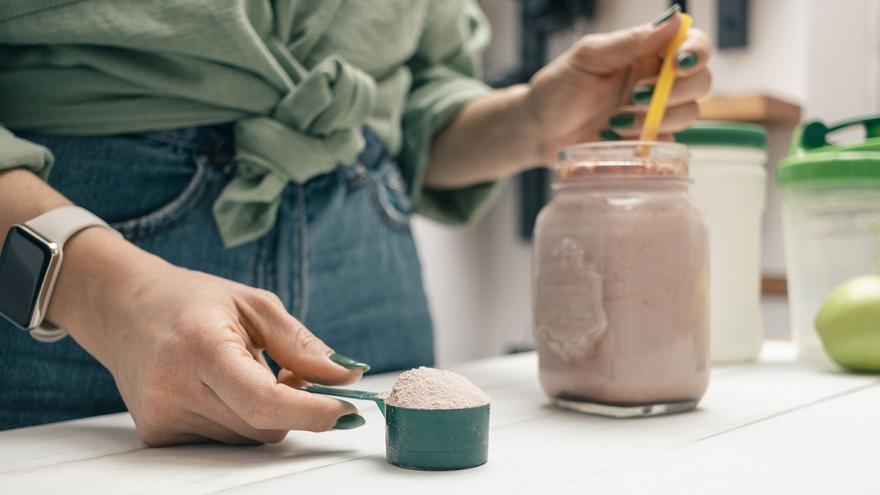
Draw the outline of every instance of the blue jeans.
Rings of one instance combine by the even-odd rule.
[[[396,165],[379,140],[365,129],[367,145],[356,161],[302,184],[288,184],[274,229],[263,238],[232,249],[224,249],[210,207],[234,169],[231,128],[222,125],[101,137],[63,137],[17,133],[52,150],[57,159],[49,183],[75,203],[106,219],[131,242],[177,265],[206,272],[277,293],[291,313],[338,352],[371,363],[373,373],[431,364],[433,360],[432,326],[422,285],[419,262],[408,222],[412,207]],[[126,410],[110,373],[70,338],[54,344],[40,344],[0,319],[0,430]]]

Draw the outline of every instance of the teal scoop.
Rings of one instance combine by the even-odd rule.
[[[384,415],[386,426],[386,457],[389,463],[404,468],[422,470],[454,470],[474,467],[487,463],[490,404],[475,407],[458,409],[417,409],[400,407],[386,404],[382,393],[313,385],[303,389],[309,392],[351,399],[373,401]]]

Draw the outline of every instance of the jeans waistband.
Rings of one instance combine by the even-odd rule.
[[[234,126],[231,122],[223,124],[211,125],[138,133],[133,135],[217,156],[228,157],[228,160],[218,159],[213,162],[222,163],[231,161],[235,151],[234,144]],[[368,168],[376,168],[388,155],[387,147],[372,130],[366,127],[362,127],[361,131],[365,141],[365,145],[355,160],[350,163],[339,164],[345,167],[352,167],[360,163]]]

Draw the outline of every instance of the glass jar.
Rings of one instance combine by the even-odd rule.
[[[688,193],[687,147],[672,143],[615,142],[576,145],[562,150],[555,168],[553,200],[540,212],[535,228],[533,276],[534,329],[542,388],[558,405],[586,412],[619,417],[662,414],[693,409],[707,388],[709,376],[709,238],[706,218]]]

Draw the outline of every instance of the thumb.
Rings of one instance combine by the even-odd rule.
[[[281,301],[274,294],[258,290],[241,309],[253,330],[260,335],[255,339],[279,365],[305,381],[329,385],[339,385],[356,381],[369,369],[369,365],[336,353],[288,312]]]
[[[605,75],[633,64],[639,59],[648,56],[656,57],[675,36],[680,26],[681,19],[675,10],[674,15],[668,16],[660,22],[648,23],[626,29],[605,33],[585,36],[576,46],[574,56],[580,65],[587,68],[594,73]]]

